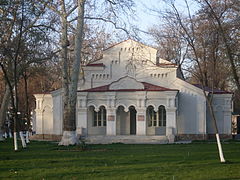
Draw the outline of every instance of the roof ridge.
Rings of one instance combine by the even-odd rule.
[[[177,89],[172,89],[160,86],[145,82],[139,82],[142,83],[144,85],[144,89],[112,89],[114,90],[110,89],[109,90],[110,85],[114,82],[112,82],[109,84],[105,85],[92,88],[83,90],[79,90],[78,92],[102,92],[119,91],[126,91],[124,92],[129,91],[180,91]],[[117,81],[113,81],[115,82]]]

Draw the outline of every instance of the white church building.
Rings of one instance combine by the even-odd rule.
[[[145,45],[130,39],[114,45],[104,50],[102,59],[89,64],[83,67],[83,71],[80,75],[78,90],[76,113],[77,120],[76,125],[78,134],[87,138],[88,142],[97,143],[125,142],[132,143],[142,142],[144,143],[151,142],[173,142],[177,140],[183,140],[206,139],[215,133],[213,124],[202,89],[183,80],[179,74],[177,65],[157,57],[157,49]],[[63,107],[62,100],[62,88],[49,94],[35,94],[36,102],[36,136],[55,139],[62,136],[62,132]],[[206,90],[208,95],[213,97],[213,106],[217,121],[219,132],[223,137],[231,137],[231,131],[232,93],[215,90],[213,93]]]

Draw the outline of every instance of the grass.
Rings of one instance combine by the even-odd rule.
[[[135,179],[139,180],[144,179],[177,180],[232,180],[240,179],[240,143],[236,142],[227,142],[223,144],[224,153],[228,163],[223,164],[219,163],[216,143],[198,142],[190,144],[154,145],[129,145],[121,144],[99,145],[89,145],[87,151],[81,151],[79,146],[63,147],[58,147],[56,143],[50,142],[41,142],[33,141],[29,144],[27,149],[22,149],[18,152],[13,152],[12,138],[0,143],[0,179],[50,179],[105,179],[112,179],[116,180],[131,179]]]

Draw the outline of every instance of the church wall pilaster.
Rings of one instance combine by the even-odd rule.
[[[146,120],[146,108],[137,108],[136,111],[137,111],[136,118],[136,135],[146,135],[146,123],[147,125]]]
[[[107,111],[107,125],[106,134],[109,135],[116,135],[116,108],[108,108]]]

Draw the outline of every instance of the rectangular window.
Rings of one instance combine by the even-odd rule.
[[[99,115],[97,115],[98,121],[98,126],[101,126],[101,109],[100,111],[96,113]]]
[[[93,126],[97,126],[97,112],[94,111],[94,121]]]
[[[103,126],[106,126],[106,110],[104,108],[102,115],[103,113]]]
[[[157,126],[157,122],[154,118],[153,125],[153,126]]]
[[[101,120],[98,120],[98,126],[101,126]]]
[[[159,126],[164,127],[166,126],[166,112],[165,107],[161,106],[160,107],[158,113],[159,117],[158,121],[159,119]]]

